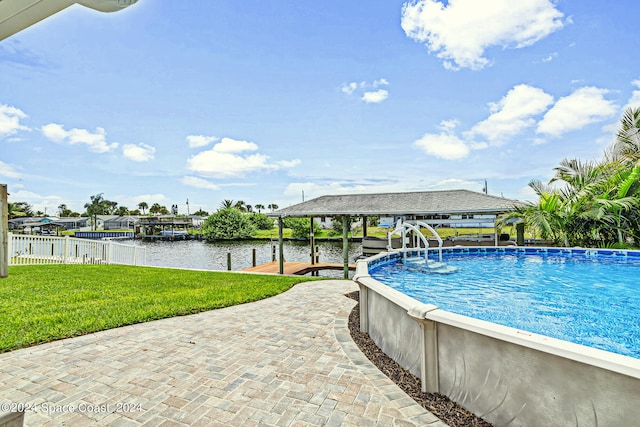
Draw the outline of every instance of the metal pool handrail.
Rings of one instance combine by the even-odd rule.
[[[388,236],[388,248],[390,251],[392,247],[391,243],[392,235],[401,233],[402,241],[402,249],[406,258],[406,250],[415,248],[407,248],[406,239],[406,234],[409,229],[416,232],[425,245],[425,262],[427,262],[429,245],[428,240],[420,231],[420,227],[426,228],[428,230],[432,233],[438,242],[439,261],[442,262],[442,252],[443,242],[436,230],[426,223],[420,221],[416,221],[416,226],[401,219],[397,222],[396,227]],[[418,251],[420,248],[418,244]]]

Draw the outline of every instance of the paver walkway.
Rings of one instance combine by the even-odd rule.
[[[259,426],[348,425],[367,426],[388,425],[444,427],[444,423],[418,405],[366,359],[351,339],[348,329],[348,316],[355,302],[343,295],[358,288],[351,281],[327,280],[300,284],[282,294],[262,301],[191,315],[124,327],[11,352],[0,355],[0,402],[12,402],[31,405],[33,409],[25,414],[25,426],[59,425],[82,426],[94,424],[116,426]]]

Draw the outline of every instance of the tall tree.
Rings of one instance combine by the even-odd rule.
[[[120,206],[116,211],[115,214],[121,216],[126,216],[130,214],[130,212],[128,208],[124,206]]]
[[[616,135],[616,141],[612,146],[610,151],[612,156],[634,164],[640,159],[640,108],[627,108],[625,111],[621,120],[620,127]]]
[[[97,228],[97,215],[103,215],[107,213],[107,204],[104,202],[108,202],[103,198],[103,192],[95,195],[90,196],[90,201],[84,205],[86,212],[88,216],[93,217],[93,229],[96,230]]]
[[[234,208],[235,208],[241,212],[246,212],[247,210],[245,202],[241,200],[239,200],[234,204]]]
[[[222,210],[235,207],[234,206],[234,201],[229,199],[226,199],[222,201],[219,206],[219,210]]]
[[[29,204],[25,202],[17,202],[13,203],[8,203],[9,213],[9,219],[17,217],[30,217],[34,216],[33,207]]]
[[[156,214],[156,215],[161,214],[167,215],[169,212],[165,206],[161,206],[160,203],[154,203],[149,209],[149,213]]]
[[[8,202],[8,219],[11,219],[19,217],[23,217],[28,216],[26,212],[21,208],[20,203],[21,202],[15,203]]]
[[[105,201],[105,205],[107,213],[107,214],[111,215],[116,213],[118,203],[113,201]]]
[[[138,204],[138,208],[142,210],[142,214],[145,215],[145,209],[148,209],[149,207],[147,203],[145,202],[141,202]]]
[[[638,211],[640,204],[640,109],[627,109],[622,119],[616,141],[608,150],[600,161],[584,162],[576,159],[564,160],[554,169],[555,175],[547,185],[534,180],[529,184],[539,198],[536,203],[506,215],[504,219],[518,216],[525,219],[526,223],[538,231],[543,238],[548,238],[566,246],[587,246],[626,247],[630,244],[636,246],[640,246],[640,215]]]

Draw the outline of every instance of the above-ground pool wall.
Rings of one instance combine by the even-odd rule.
[[[419,324],[414,319],[407,315],[407,305],[418,302],[395,290],[380,284],[369,278],[368,280],[364,278],[360,281],[370,282],[366,285],[360,283],[360,296],[361,330],[368,333],[371,338],[382,351],[417,377],[421,378],[421,353],[420,349],[421,337],[421,330]],[[361,326],[368,321],[368,326]]]
[[[354,279],[361,288],[361,327],[385,353],[422,380],[423,390],[443,393],[466,408],[497,426],[616,426],[637,425],[640,418],[640,361],[635,359],[533,334],[523,333],[517,330],[450,313],[419,302],[372,279],[368,274],[367,261],[360,261]],[[425,333],[425,324],[433,325],[433,332]]]
[[[640,380],[636,378],[514,343],[495,338],[462,328],[437,321],[438,337],[439,385],[440,391],[464,407],[497,426],[625,426],[638,425],[640,418]],[[449,317],[451,313],[438,310],[429,313],[428,317]]]

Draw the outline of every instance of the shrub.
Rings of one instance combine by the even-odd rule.
[[[335,233],[338,234],[342,235],[343,233],[343,225],[344,217],[335,217],[333,218],[332,219],[332,228]],[[348,217],[348,229],[350,230],[352,229],[352,225],[356,222],[357,218],[353,217]]]
[[[246,216],[238,210],[233,208],[228,208],[220,210],[206,219],[203,225],[203,233],[207,240],[226,239],[238,239],[247,238],[251,236],[255,229],[253,225]]]
[[[292,238],[303,238],[308,239],[310,235],[310,218],[298,218],[288,217],[284,219],[284,226],[292,230]],[[320,227],[314,220],[314,234],[320,232]]]
[[[253,213],[248,216],[250,222],[259,230],[269,230],[273,229],[274,225],[273,219],[264,214],[260,213]]]

